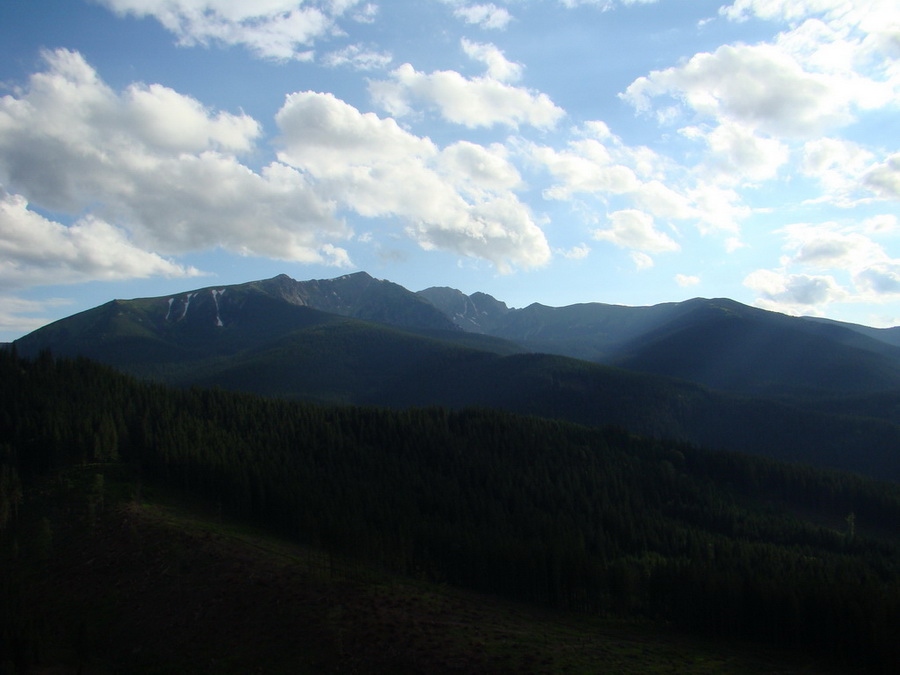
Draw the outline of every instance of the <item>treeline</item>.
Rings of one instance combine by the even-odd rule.
[[[371,408],[315,406],[213,390],[178,390],[130,379],[86,360],[55,359],[46,353],[31,361],[0,350],[0,529],[12,529],[29,486],[38,478],[74,463],[116,462],[131,466],[137,477],[203,496],[235,515],[254,520],[301,540],[401,573],[417,575],[525,601],[587,612],[658,619],[705,634],[760,639],[787,647],[808,649],[875,669],[887,670],[900,661],[900,489],[897,485],[760,458],[644,439],[619,428],[601,429],[477,409],[454,411],[438,408],[395,411]]]

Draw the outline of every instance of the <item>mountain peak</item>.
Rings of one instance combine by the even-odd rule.
[[[490,333],[495,326],[498,319],[510,311],[506,304],[485,293],[477,292],[469,296],[456,289],[448,287],[431,287],[418,292],[419,295],[453,321],[456,326],[469,332],[482,333]]]
[[[333,278],[296,281],[283,273],[269,280],[257,282],[257,286],[269,294],[290,304],[303,306],[343,316],[393,325],[406,328],[451,330],[456,329],[451,321],[434,307],[410,291],[395,283],[377,279],[363,270]]]

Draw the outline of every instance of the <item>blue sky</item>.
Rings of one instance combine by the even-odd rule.
[[[554,306],[593,301],[634,305],[724,296],[765,308],[881,326],[900,325],[900,8],[893,0],[33,0],[0,3],[0,342],[113,298],[145,297],[288,274],[297,279],[326,278],[360,270],[416,290],[438,285],[487,292],[517,308],[535,301]]]

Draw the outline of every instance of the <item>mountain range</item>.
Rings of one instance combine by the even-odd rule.
[[[182,386],[211,386],[295,399],[399,407],[417,406],[490,407],[595,425],[617,425],[642,434],[758,453],[900,480],[900,328],[880,329],[820,319],[791,317],[723,299],[701,299],[643,307],[590,303],[558,307],[533,304],[518,310],[484,293],[466,295],[455,289],[435,287],[416,292],[361,272],[324,280],[296,281],[285,275],[238,285],[207,287],[170,296],[113,301],[43,327],[13,343],[20,355],[32,356],[47,348],[57,355],[89,357],[135,375]]]

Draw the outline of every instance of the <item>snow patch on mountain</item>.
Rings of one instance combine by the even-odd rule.
[[[217,290],[213,289],[211,292],[215,304],[216,310],[216,327],[224,327],[224,324],[222,320],[220,315],[219,296],[224,295],[226,289]]]

